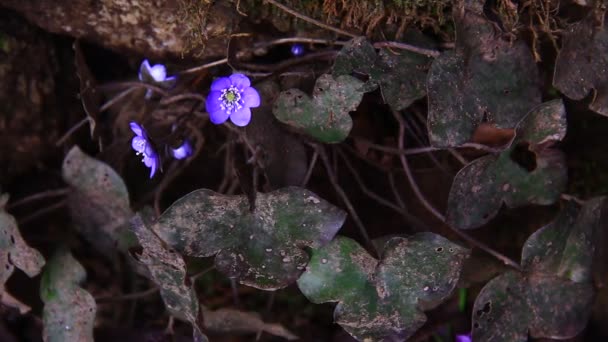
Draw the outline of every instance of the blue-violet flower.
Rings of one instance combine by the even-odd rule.
[[[304,52],[304,46],[296,43],[291,46],[291,51],[292,55],[296,56],[301,56]]]
[[[165,88],[170,88],[175,84],[176,78],[175,76],[171,76],[167,77],[166,67],[162,64],[158,64],[151,66],[148,60],[144,59],[140,66],[139,72],[138,76],[140,81],[155,84]],[[146,92],[146,99],[150,98],[152,94],[152,90],[148,89]]]
[[[135,150],[137,155],[143,155],[143,163],[151,170],[150,174],[150,178],[153,177],[157,169],[160,164],[160,159],[148,138],[144,128],[135,122],[130,122],[130,127],[132,131],[137,135],[132,138],[131,145],[134,151]]]
[[[177,148],[173,149],[171,149],[171,154],[172,154],[174,158],[179,160],[187,158],[191,156],[193,152],[193,148],[188,140],[184,140],[182,144],[182,145]]]
[[[251,109],[260,106],[260,97],[258,91],[252,87],[249,78],[242,74],[234,74],[228,77],[221,77],[213,81],[211,88],[206,101],[206,109],[210,116],[210,120],[215,124],[223,124],[229,117],[231,122],[238,126],[246,126],[251,120]]]
[[[461,335],[456,335],[455,342],[472,342],[471,334],[459,334]]]

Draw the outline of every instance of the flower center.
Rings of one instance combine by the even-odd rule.
[[[233,85],[228,88],[222,90],[219,98],[218,99],[220,102],[220,108],[226,112],[226,113],[230,114],[235,111],[240,109],[243,107],[241,97],[241,93],[238,88]]]

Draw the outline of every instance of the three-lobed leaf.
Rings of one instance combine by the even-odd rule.
[[[305,93],[298,89],[291,89],[280,93],[273,107],[273,113],[279,121],[303,131],[314,138],[325,143],[337,143],[343,141],[349,134],[353,124],[349,112],[355,110],[361,101],[364,91],[362,87],[363,82],[349,75],[334,77],[325,73],[317,79],[311,98]]]
[[[341,75],[362,74],[368,77],[364,85],[365,91],[371,91],[380,87],[385,102],[395,110],[405,109],[415,101],[422,98],[426,95],[426,79],[430,58],[425,56],[404,50],[397,53],[382,48],[378,54],[370,42],[364,37],[358,37],[349,41],[340,51],[336,57],[333,68],[333,76]]]
[[[175,250],[184,255],[199,257],[215,256],[215,263],[218,270],[244,284],[266,290],[273,290],[284,287],[295,281],[303,271],[310,258],[303,249],[307,247],[318,248],[330,241],[341,227],[346,217],[345,213],[308,190],[295,187],[288,187],[268,193],[258,193],[255,202],[255,208],[252,212],[246,196],[231,196],[219,194],[205,189],[197,190],[181,198],[164,212],[152,228],[159,237]]]
[[[380,341],[390,337],[396,337],[404,341],[425,323],[426,317],[423,311],[435,307],[447,298],[451,293],[458,281],[463,261],[468,255],[469,251],[440,236],[430,233],[420,233],[408,238],[397,237],[388,241],[384,247],[381,261],[376,260],[354,241],[344,237],[339,237],[323,248],[313,250],[313,255],[305,273],[298,280],[298,285],[303,294],[314,303],[338,302],[334,314],[335,319],[346,331],[359,340],[372,341]]]
[[[562,37],[562,47],[557,57],[553,85],[561,92],[568,97],[575,100],[583,100],[593,89],[595,93],[589,106],[594,111],[608,117],[608,56],[606,52],[608,48],[608,33],[604,20],[599,20],[598,15],[603,17],[603,11],[598,8],[597,13],[593,11],[584,19],[567,27]]]
[[[446,218],[449,224],[461,229],[477,228],[487,222],[498,213],[503,203],[512,208],[528,204],[548,205],[556,201],[565,187],[567,179],[567,170],[563,154],[550,146],[564,138],[567,126],[565,109],[562,100],[553,100],[544,103],[531,110],[529,114],[517,125],[515,138],[510,147],[497,155],[487,155],[476,160],[467,165],[456,175],[450,191]]]
[[[471,1],[465,3],[463,10],[454,17],[457,32],[456,49],[444,53],[434,60],[430,68],[427,80],[428,104],[428,116],[427,123],[431,145],[438,147],[451,147],[458,146],[470,140],[479,124],[488,123],[498,128],[513,128],[529,110],[541,102],[538,73],[532,53],[525,43],[520,40],[513,42],[505,40],[501,35],[494,32],[495,24],[486,18],[479,1]]]
[[[105,254],[110,254],[117,249],[125,252],[135,239],[128,228],[128,221],[133,214],[130,208],[128,191],[121,177],[108,165],[82,152],[79,147],[74,146],[68,153],[64,159],[62,169],[62,175],[65,182],[69,184],[72,190],[68,198],[68,204],[71,216],[75,223],[75,227],[84,237]]]
[[[585,326],[589,317],[594,294],[594,290],[591,281],[591,269],[594,250],[593,241],[600,228],[602,208],[606,207],[605,198],[597,198],[586,202],[579,211],[573,204],[567,204],[553,221],[530,236],[526,242],[522,251],[522,261],[523,273],[509,271],[490,281],[481,291],[475,302],[473,312],[473,341],[527,341],[528,334],[536,338],[549,338],[566,339],[576,336]]]
[[[48,263],[44,271],[41,282],[40,295],[44,303],[43,318],[43,337],[45,342],[78,341],[93,341],[93,331],[96,312],[96,304],[94,298],[85,290],[78,285],[86,279],[86,271],[71,254],[68,250],[63,248],[58,250]]]

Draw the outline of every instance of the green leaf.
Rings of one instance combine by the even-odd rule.
[[[519,40],[512,42],[503,39],[501,34],[494,33],[495,23],[485,19],[485,15],[478,13],[481,9],[475,6],[478,2],[467,2],[461,15],[455,15],[455,25],[458,32],[455,50],[443,53],[431,65],[427,80],[428,102],[429,109],[427,123],[431,145],[438,147],[449,147],[458,146],[470,140],[478,125],[483,122],[492,124],[498,128],[513,128],[529,110],[541,102],[538,73],[533,56],[525,42]]]
[[[420,233],[408,238],[397,237],[388,241],[384,248],[382,260],[378,261],[353,240],[340,236],[323,248],[313,250],[313,255],[305,273],[298,279],[298,285],[303,294],[314,303],[338,302],[334,314],[335,319],[346,331],[359,340],[372,341],[381,341],[392,336],[404,341],[425,323],[426,319],[423,310],[431,309],[445,300],[452,292],[458,281],[463,260],[468,256],[469,251],[440,236],[430,233]]]
[[[333,76],[361,74],[367,75],[368,79],[363,87],[367,91],[371,91],[380,86],[385,102],[395,110],[403,110],[416,100],[423,98],[426,94],[426,77],[431,58],[404,50],[397,53],[382,48],[378,55],[370,42],[364,37],[359,37],[351,40],[341,49],[336,58],[333,68]]]
[[[278,120],[303,131],[314,138],[325,143],[337,143],[346,139],[352,127],[352,120],[348,112],[355,110],[361,101],[363,95],[362,82],[355,78],[344,74],[334,79],[331,75],[323,74],[317,80],[313,92],[312,99],[305,93],[298,89],[291,89],[280,93],[273,107],[273,113]]]
[[[205,257],[215,255],[215,263],[218,270],[244,284],[266,290],[273,290],[284,287],[295,281],[303,271],[309,258],[303,249],[307,247],[318,248],[327,243],[333,238],[344,222],[346,215],[343,211],[320,198],[315,194],[307,190],[295,187],[288,187],[268,193],[258,193],[253,213],[245,196],[227,196],[205,189],[197,190],[181,198],[165,211],[153,227],[157,235],[170,246],[182,254],[197,257]]]
[[[121,177],[108,165],[83,153],[78,146],[74,146],[65,157],[62,169],[62,175],[65,182],[69,184],[73,191],[69,194],[68,201],[69,209],[76,228],[84,237],[106,255],[110,255],[115,250],[125,251],[132,245],[135,239],[128,227],[128,221],[133,215],[130,208],[128,191]]]
[[[512,208],[528,204],[548,205],[554,203],[565,188],[567,180],[567,170],[564,156],[560,151],[550,148],[553,143],[564,138],[566,131],[566,113],[561,100],[553,100],[542,104],[533,109],[517,126],[514,141],[508,149],[496,155],[488,155],[478,159],[467,165],[456,175],[449,194],[447,213],[447,222],[455,227],[462,229],[477,228],[492,219],[499,211],[503,203]]]
[[[601,227],[601,210],[606,207],[605,198],[598,198],[586,202],[579,211],[574,204],[567,204],[555,220],[531,235],[526,242],[522,251],[522,263],[524,274],[510,271],[495,278],[483,288],[475,302],[473,313],[473,341],[527,341],[528,332],[534,338],[569,339],[583,331],[589,317],[594,295],[594,289],[591,282],[591,269],[594,250],[593,242]]]
[[[608,32],[605,25],[604,20],[598,20],[597,15],[604,15],[604,11],[598,10],[599,14],[592,12],[583,20],[567,27],[562,36],[562,47],[557,57],[553,85],[561,92],[568,97],[575,100],[581,100],[587,96],[592,89],[595,93],[589,106],[594,111],[608,117],[608,75],[606,71],[608,67]],[[601,22],[602,26],[597,25]]]
[[[134,256],[142,265],[146,267],[149,273],[149,277],[159,286],[161,295],[167,309],[171,315],[177,318],[191,323],[193,327],[193,336],[195,341],[207,341],[207,337],[202,332],[200,328],[200,319],[199,304],[197,296],[192,284],[189,284],[189,279],[186,274],[186,266],[182,256],[176,253],[172,250],[164,247],[162,241],[150,230],[146,226],[140,214],[136,214],[131,221],[131,227],[143,249],[142,253]]]
[[[30,308],[26,305],[21,303],[6,292],[4,286],[16,267],[26,273],[29,277],[33,277],[38,274],[44,265],[45,261],[42,255],[36,250],[28,246],[20,234],[15,218],[4,210],[9,198],[8,194],[0,194],[0,299],[2,303],[10,306],[19,308],[21,313],[28,312]]]
[[[44,327],[43,332],[44,341],[50,342],[55,341],[59,342],[68,341],[93,341],[93,331],[96,312],[96,304],[94,298],[85,290],[78,285],[86,279],[86,271],[73,257],[67,249],[59,249],[50,260],[42,275],[40,294],[44,303],[43,318]]]

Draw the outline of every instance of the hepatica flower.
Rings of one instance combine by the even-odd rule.
[[[160,164],[160,159],[158,155],[154,149],[143,127],[135,122],[130,122],[130,127],[132,131],[137,135],[132,138],[131,145],[134,151],[135,150],[137,155],[143,156],[142,160],[146,167],[150,168],[150,178],[153,177],[157,169]]]
[[[175,76],[171,76],[167,77],[166,67],[161,64],[151,65],[147,59],[144,59],[140,66],[139,73],[139,79],[140,81],[158,85],[164,88],[169,88],[175,84],[176,78]],[[146,99],[150,98],[152,94],[152,90],[148,89],[146,92]]]
[[[242,74],[234,74],[228,77],[221,77],[215,80],[211,85],[211,90],[206,100],[206,109],[210,116],[210,120],[215,124],[222,124],[229,118],[231,122],[238,126],[246,126],[251,120],[251,109],[260,106],[260,96],[256,89],[253,88],[248,77]]]
[[[296,43],[291,46],[291,51],[292,55],[297,56],[295,57],[301,56],[304,52],[304,46]]]
[[[461,335],[456,335],[455,342],[472,342],[471,334],[463,334]]]
[[[179,160],[187,158],[191,156],[193,152],[193,148],[188,140],[184,140],[184,141],[181,146],[175,149],[171,149],[171,153],[174,158]]]

